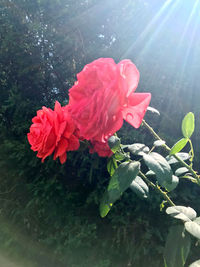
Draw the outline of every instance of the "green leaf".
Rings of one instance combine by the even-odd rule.
[[[188,172],[189,170],[185,167],[180,167],[182,168],[178,168],[175,172],[175,175],[178,176],[180,176]]]
[[[177,176],[173,175],[172,176],[172,181],[173,182],[164,184],[164,187],[169,191],[170,191],[174,190],[177,186],[179,182],[179,178]]]
[[[152,107],[148,106],[150,107],[147,107],[147,111],[149,111],[153,113],[157,113],[155,114],[160,115],[160,112],[156,109]]]
[[[192,135],[194,131],[195,125],[195,118],[193,113],[191,112],[189,112],[184,118],[182,122],[182,132],[184,137],[186,138],[190,138]]]
[[[176,143],[174,145],[171,149],[170,151],[170,155],[176,154],[177,153],[181,151],[186,145],[188,141],[188,138],[183,138],[181,139]]]
[[[110,175],[111,177],[115,171],[115,168],[116,170],[118,166],[116,161],[115,158],[112,157],[108,159],[107,165],[107,169]]]
[[[200,217],[198,217],[193,220],[193,221],[199,225],[200,225]]]
[[[100,204],[100,214],[102,217],[106,216],[114,202],[121,197],[122,193],[128,188],[133,180],[137,175],[140,169],[140,162],[125,162],[121,164],[120,164],[118,168],[115,171],[111,178],[107,189],[103,196],[102,200]]]
[[[137,176],[136,177],[132,182],[130,186],[130,187],[134,193],[135,192],[140,198],[147,198],[149,194],[149,189],[146,183],[145,183],[141,177]]]
[[[107,194],[104,194],[103,198],[100,204],[100,214],[102,218],[106,216],[110,210],[112,205],[110,204],[108,204],[108,198]]]
[[[121,164],[120,164],[118,168],[115,171],[115,172],[111,178],[107,189],[108,193],[108,199],[109,203],[114,203],[130,185],[133,180],[137,175],[140,169],[140,163],[138,162],[125,162]]]
[[[189,265],[189,267],[200,267],[200,260],[198,260]]]
[[[180,206],[171,206],[173,207],[169,207],[166,209],[166,213],[177,219],[180,219],[184,221],[189,221],[195,219],[197,214],[196,215],[196,211],[190,207]]]
[[[191,156],[190,157],[189,153],[181,152],[180,153],[176,153],[176,157],[177,156],[180,158],[184,161],[188,160]],[[166,157],[166,159],[170,165],[173,164],[180,162],[175,158],[174,157],[173,155],[170,155]]]
[[[165,145],[165,141],[163,140],[157,140],[152,144],[156,147],[157,147]]]
[[[185,225],[186,230],[192,235],[198,239],[200,239],[200,225],[195,222],[189,221],[191,222],[186,222]]]
[[[172,171],[170,166],[164,157],[163,158],[160,154],[153,152],[147,155],[145,154],[144,153],[143,158],[146,164],[149,168],[151,170],[156,174],[156,179],[157,177],[158,182],[161,186],[165,186],[167,182],[168,184],[172,183]]]
[[[141,155],[141,156],[149,152],[149,148],[144,144],[138,143],[134,143],[136,144],[128,145],[127,147],[130,152],[135,155]]]
[[[182,267],[184,266],[191,247],[191,240],[190,235],[186,232],[184,230],[184,226],[180,225],[176,225],[171,227],[166,241],[165,248],[164,252],[165,266],[170,267]]]
[[[117,152],[114,154],[114,158],[119,161],[124,160],[126,157],[127,156],[123,153],[121,152]]]
[[[108,144],[113,153],[118,152],[116,151],[120,150],[120,139],[116,136],[111,136],[108,140]]]
[[[145,175],[148,176],[155,176],[155,172],[152,171],[152,170],[148,170],[150,171],[147,171]]]

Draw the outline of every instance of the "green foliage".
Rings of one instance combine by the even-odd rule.
[[[118,166],[115,158],[112,157],[108,159],[107,168],[107,170],[110,175],[111,177],[115,171],[116,170]]]
[[[192,165],[194,154],[192,142],[189,138],[194,130],[194,126],[191,132],[187,130],[192,128],[191,123],[190,114],[184,118],[182,125],[182,130],[185,137],[179,141],[170,149],[144,120],[143,123],[158,141],[153,143],[151,150],[143,144],[138,143],[129,145],[121,145],[121,153],[124,154],[125,159],[127,154],[123,149],[128,149],[134,157],[142,158],[149,169],[144,176],[142,172],[142,167],[138,172],[141,177],[136,175],[131,184],[130,187],[140,198],[147,198],[149,191],[147,184],[143,180],[147,181],[148,185],[153,188],[162,195],[165,200],[160,204],[161,210],[162,210],[166,201],[171,207],[166,208],[166,213],[171,215],[173,218],[181,220],[184,224],[183,226],[172,227],[168,236],[166,243],[164,256],[165,266],[177,266],[184,267],[187,258],[190,251],[191,243],[191,239],[189,233],[198,239],[200,239],[200,235],[199,218],[196,218],[197,214],[195,210],[189,207],[181,206],[175,206],[168,194],[161,189],[160,185],[165,188],[168,192],[174,190],[179,183],[179,176],[188,180],[199,185],[200,181],[199,175],[193,170]],[[100,212],[102,217],[106,216],[114,202],[118,199],[120,194],[126,190],[119,190],[119,185],[118,178],[115,178],[115,172],[110,181],[107,192],[105,193],[100,206]],[[160,154],[156,152],[152,152],[154,148],[164,147],[170,154],[165,158]],[[190,149],[189,153],[178,153],[188,142],[190,143]],[[171,168],[170,164],[175,166],[177,162],[183,167],[176,169],[176,167]],[[156,176],[158,184],[148,179]],[[190,165],[189,165],[183,161],[190,160]],[[120,166],[128,163],[124,162],[119,165]],[[112,194],[109,197],[109,188]],[[174,171],[178,176],[173,175]],[[192,120],[194,124],[194,115]],[[119,175],[123,176],[123,172]],[[130,157],[128,162],[131,162]],[[187,175],[181,176],[186,173]]]
[[[184,118],[182,122],[182,132],[184,137],[186,138],[190,138],[192,135],[194,131],[195,125],[195,121],[194,114],[191,112],[189,112]]]
[[[172,171],[170,166],[164,157],[163,157],[159,154],[155,152],[153,152],[147,155],[143,155],[143,158],[146,164],[149,168],[151,170],[155,173],[159,184],[164,187],[167,187],[167,185],[172,183]]]
[[[108,144],[113,153],[117,152],[120,148],[120,139],[116,136],[111,136],[108,140]]]
[[[135,192],[139,197],[143,198],[147,198],[149,194],[149,189],[147,185],[140,176],[136,176],[134,180],[132,182],[130,186],[130,187],[134,193]]]
[[[111,206],[112,206],[115,201],[118,200],[125,190],[129,187],[131,183],[137,175],[140,169],[140,163],[138,162],[125,162],[120,164],[111,177],[108,187],[104,195],[100,205],[100,211],[101,217],[105,217],[109,211]]]
[[[189,155],[191,156],[190,159],[191,164],[192,164],[194,157],[194,152],[192,142],[190,139],[194,131],[195,125],[195,118],[193,113],[191,112],[189,112],[184,118],[182,122],[182,133],[184,137],[185,138],[180,139],[171,149],[170,151],[170,155],[172,155],[177,153],[181,151],[187,144],[189,142],[190,146],[191,150],[190,148]]]
[[[106,194],[105,193],[100,203],[100,208],[99,206],[100,210],[100,214],[102,218],[106,216],[110,210],[112,206],[112,203],[109,203],[108,195]]]
[[[186,230],[192,235],[198,239],[200,239],[200,225],[197,223],[193,221],[194,222],[189,222],[191,221],[187,222],[186,221],[185,226]]]
[[[130,158],[128,153],[126,153],[126,155],[120,151],[119,151],[115,153],[113,157],[115,160],[121,162],[119,161],[128,160]]]
[[[189,153],[181,152],[175,154],[181,159],[181,160],[186,161],[190,159],[190,157]],[[178,163],[178,160],[172,156],[168,155],[166,158],[166,159],[170,165]]]
[[[180,167],[182,168],[178,168],[175,172],[175,175],[178,176],[180,176],[188,172],[188,169],[185,167]]]
[[[198,260],[194,262],[190,265],[188,266],[191,267],[199,267],[200,265],[200,260]]]
[[[166,242],[165,257],[166,262],[168,259],[168,264],[165,265],[168,266],[184,266],[188,254],[190,250],[190,236],[187,234],[189,233],[193,236],[198,239],[200,239],[200,217],[196,217],[197,215],[196,211],[193,209],[189,207],[179,206],[174,206],[166,208],[166,213],[170,215],[176,219],[179,219],[183,221],[184,225],[182,226],[175,226],[177,227],[181,227],[181,234],[179,230],[180,229],[173,229],[173,235],[170,231]],[[175,258],[175,264],[173,259],[171,259],[170,252],[171,247],[174,251],[178,249],[178,253],[176,253]],[[176,242],[172,241],[173,236],[177,236],[175,238]],[[183,240],[181,240],[181,244],[179,241],[180,235]],[[176,247],[173,247],[173,243],[174,245]],[[183,247],[181,246],[185,246],[185,248]],[[193,263],[192,265],[189,266],[193,266]],[[194,265],[195,267],[195,262]]]
[[[137,143],[133,143],[135,144],[129,145],[127,147],[130,152],[131,153],[135,155],[144,155],[144,154],[149,152],[149,148],[143,144]]]
[[[178,206],[171,206],[173,207],[169,207],[166,209],[166,213],[177,219],[180,219],[184,221],[188,221],[192,220],[196,218],[196,211],[190,207]]]
[[[172,226],[168,235],[165,247],[164,256],[165,262],[165,266],[168,267],[182,267],[184,266],[191,247],[191,240],[190,235],[186,232],[184,231],[184,227],[180,225],[175,225],[177,226]]]
[[[183,138],[181,139],[171,148],[170,155],[171,155],[175,154],[179,152],[185,147],[188,142],[188,139],[187,138]]]
[[[179,178],[177,176],[173,175],[172,176],[172,181],[170,183],[166,183],[165,186],[166,190],[168,191],[172,191],[173,190],[178,186],[179,182]]]
[[[165,145],[165,141],[163,140],[157,140],[152,144],[156,147],[159,147]]]

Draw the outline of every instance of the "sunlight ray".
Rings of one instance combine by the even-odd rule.
[[[144,54],[149,48],[153,41],[155,41],[156,37],[157,37],[161,30],[163,30],[163,27],[170,17],[176,10],[177,7],[181,0],[178,0],[173,3],[168,11],[168,12],[165,17],[160,24],[156,29],[149,39],[145,44],[144,48],[142,49],[140,53],[137,57],[138,58],[144,55]]]
[[[151,31],[156,25],[156,24],[168,7],[173,1],[174,0],[167,0],[156,15],[153,18],[150,22],[146,27],[144,30],[136,40],[128,49],[121,57],[121,59],[125,58],[128,54],[129,55],[132,50],[134,50],[137,45],[146,38]]]
[[[195,24],[193,28],[193,30],[191,34],[191,38],[187,49],[185,55],[183,59],[183,62],[182,67],[180,71],[180,80],[182,80],[183,79],[185,70],[188,60],[192,47],[197,30],[198,27],[200,23],[200,12],[199,10],[198,14]],[[199,3],[199,0],[196,2]]]
[[[190,15],[188,19],[183,33],[179,42],[178,47],[180,47],[183,41],[188,30],[191,23],[192,19],[194,16],[196,10],[199,3],[199,0],[195,1],[195,2]]]

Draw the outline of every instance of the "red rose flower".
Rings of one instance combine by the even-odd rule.
[[[122,127],[123,119],[136,128],[140,126],[151,98],[151,93],[134,93],[139,81],[139,73],[135,65],[129,60],[123,60],[117,64],[110,58],[100,58],[85,66],[81,72],[77,76],[78,81],[74,85],[69,91],[69,111],[72,117],[75,121],[80,131],[80,135],[89,140],[93,140],[101,142],[104,142],[113,134]]]
[[[101,157],[108,157],[112,156],[113,153],[110,148],[107,142],[91,141],[92,147],[90,149],[90,153],[95,153],[95,152]]]
[[[68,106],[62,107],[56,100],[54,111],[49,108],[43,107],[42,110],[37,111],[37,116],[32,119],[33,123],[30,128],[30,133],[27,134],[28,140],[31,145],[31,149],[34,151],[38,151],[37,157],[42,158],[42,163],[46,157],[50,155],[54,152],[54,161],[58,156],[62,165],[66,161],[67,157],[66,152],[72,150],[77,150],[79,147],[79,142],[77,134],[77,130],[71,117],[68,111]]]

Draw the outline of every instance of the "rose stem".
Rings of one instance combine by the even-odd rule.
[[[157,186],[153,183],[140,171],[139,173],[141,176],[149,185],[150,186],[162,195],[171,206],[175,206],[175,205],[171,199],[169,197],[166,192],[164,192],[161,188]]]
[[[191,172],[197,181],[199,186],[200,186],[200,179],[196,172],[193,169],[193,168],[186,163],[179,157],[175,154],[173,155],[171,155],[175,158],[184,166]],[[147,121],[143,120],[143,124],[152,134],[156,139],[161,140],[162,140],[158,135],[158,133],[157,135],[151,126],[150,128],[150,125],[145,122]],[[168,151],[172,150],[169,148],[171,147],[169,147],[165,144],[162,146]]]

